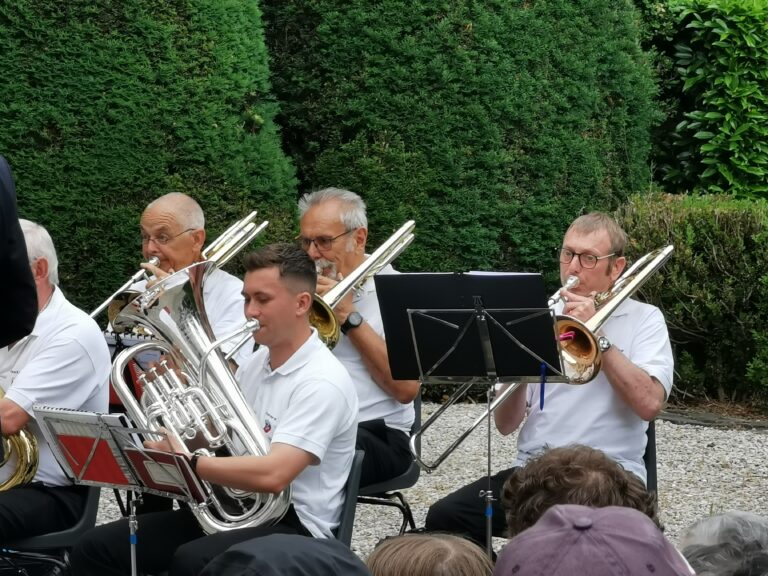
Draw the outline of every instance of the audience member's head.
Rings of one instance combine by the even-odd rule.
[[[445,534],[410,534],[385,540],[378,545],[366,561],[373,576],[472,576],[488,576],[492,574],[493,566],[486,554],[476,544],[456,536]]]
[[[732,511],[702,519],[688,529],[681,539],[681,550],[698,575],[709,576],[768,576],[768,518],[749,513]]]
[[[534,525],[547,509],[556,504],[576,504],[593,507],[623,506],[639,510],[660,526],[656,512],[656,496],[647,491],[641,480],[600,451],[586,446],[574,445],[566,447],[551,448],[516,470],[505,483],[502,496],[510,537]]]
[[[576,574],[588,574],[592,576],[689,576],[693,574],[681,554],[669,543],[655,524],[644,514],[634,509],[614,506],[597,508],[575,505],[556,505],[549,509],[534,526],[512,538],[501,553],[493,572],[494,576],[572,576]]]

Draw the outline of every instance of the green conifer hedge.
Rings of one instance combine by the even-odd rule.
[[[146,0],[14,0],[0,4],[0,49],[3,71],[0,87],[0,150],[12,163],[18,188],[20,213],[48,227],[60,254],[62,287],[75,302],[90,310],[137,270],[140,259],[138,219],[146,202],[172,190],[189,193],[201,203],[208,217],[209,239],[254,208],[272,220],[275,237],[285,238],[294,217],[295,171],[281,150],[274,118],[278,107],[269,93],[267,59],[259,10],[251,0],[173,0],[158,2]]]
[[[401,269],[419,270],[508,269],[556,270],[555,252],[567,223],[585,209],[614,209],[629,193],[642,191],[648,184],[649,128],[655,116],[650,69],[640,49],[633,5],[626,0],[494,0],[487,2],[428,0],[320,0],[287,2],[266,0],[263,5],[267,43],[272,59],[273,87],[280,102],[285,148],[296,162],[303,190],[336,184],[360,192],[368,202],[375,246],[409,217],[417,221],[417,240],[397,262]]]

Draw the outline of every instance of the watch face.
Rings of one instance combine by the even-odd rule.
[[[358,327],[362,323],[363,319],[361,315],[357,312],[353,312],[348,315],[347,321],[351,327]]]

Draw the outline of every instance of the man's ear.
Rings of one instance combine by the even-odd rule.
[[[615,259],[613,266],[611,269],[611,275],[613,282],[620,277],[626,267],[627,262],[625,256],[620,256]]]
[[[300,292],[296,297],[296,315],[301,316],[307,314],[312,306],[313,300],[313,295],[306,291],[304,292]]]
[[[49,265],[47,259],[43,257],[38,257],[34,262],[32,267],[33,275],[35,280],[43,280],[47,279],[49,270]]]
[[[202,250],[205,242],[206,234],[205,229],[196,229],[191,232],[194,242],[195,249]]]
[[[360,227],[355,230],[354,235],[356,250],[356,252],[364,252],[367,241],[368,229]]]

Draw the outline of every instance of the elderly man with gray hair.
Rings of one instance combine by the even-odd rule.
[[[31,483],[0,491],[0,545],[10,540],[58,531],[71,527],[80,519],[85,505],[86,488],[72,485],[56,461],[34,417],[33,406],[39,404],[63,408],[100,412],[106,412],[108,400],[109,353],[101,332],[95,321],[68,301],[59,287],[57,254],[50,236],[42,226],[26,220],[20,220],[37,294],[38,314],[33,330],[29,336],[0,350],[0,385],[5,395],[0,401],[0,423],[3,435],[15,434],[24,428],[35,436],[39,449],[39,466]],[[0,479],[5,480],[14,466],[11,462],[0,468]]]
[[[413,401],[419,391],[419,381],[392,379],[374,279],[369,278],[361,287],[345,296],[333,309],[343,335],[333,352],[349,372],[355,385],[359,401],[359,419],[357,448],[365,451],[360,486],[366,486],[393,478],[407,470],[412,460],[408,444],[410,429],[414,419]],[[367,257],[365,250],[368,233],[366,205],[357,193],[338,188],[327,188],[303,196],[299,201],[300,223],[300,241],[303,248],[315,262],[318,270],[317,291],[321,296],[361,265]],[[390,264],[379,273],[395,273]]]

